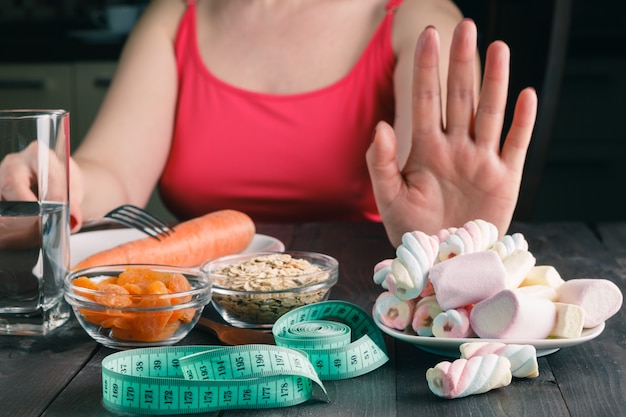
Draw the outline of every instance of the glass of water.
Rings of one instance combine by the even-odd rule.
[[[0,110],[0,159],[3,163],[3,168],[0,172],[0,185],[7,188],[7,176],[25,179],[30,185],[30,189],[19,193],[4,189],[0,191],[0,335],[44,335],[64,324],[69,318],[70,310],[63,297],[63,280],[69,269],[69,236],[69,113],[63,110]]]

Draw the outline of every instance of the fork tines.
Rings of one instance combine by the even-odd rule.
[[[122,224],[139,230],[158,240],[169,235],[175,231],[163,221],[145,210],[133,205],[122,205],[107,213],[104,217],[114,220]]]

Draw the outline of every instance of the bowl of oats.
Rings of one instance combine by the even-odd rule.
[[[201,269],[211,280],[213,284],[212,304],[226,322],[235,327],[269,329],[280,316],[298,307],[327,300],[331,289],[338,281],[338,261],[332,257],[320,253],[289,251],[290,252],[257,252],[226,256],[209,261],[202,265]]]

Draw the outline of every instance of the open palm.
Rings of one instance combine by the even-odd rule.
[[[474,89],[474,61],[476,54],[476,27],[472,21],[463,21],[457,26],[451,46],[445,117],[442,111],[442,101],[438,68],[438,36],[434,27],[427,28],[422,34],[416,49],[413,86],[413,126],[411,151],[404,168],[398,169],[395,134],[392,127],[382,121],[377,127],[374,140],[367,154],[367,161],[379,210],[392,244],[398,245],[404,232],[417,230],[435,234],[440,228],[457,227],[469,220],[480,218],[494,223],[502,234],[507,231],[517,202],[523,167],[536,115],[537,99],[533,88],[523,89],[518,98],[512,124],[501,148],[500,142],[507,98],[509,70],[509,49],[503,42],[494,42],[487,51],[482,89],[477,101]]]

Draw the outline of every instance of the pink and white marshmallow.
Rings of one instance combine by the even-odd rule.
[[[425,286],[425,282],[413,279],[414,277],[407,268],[400,260],[399,258],[394,258],[391,264],[391,273],[386,276],[385,283],[386,288],[397,297],[404,300],[409,300],[417,298],[420,294]]]
[[[434,335],[432,329],[434,320],[442,311],[437,301],[435,296],[427,296],[420,299],[419,300],[416,305],[413,313],[412,326],[413,331],[419,336],[429,337]]]
[[[507,344],[496,342],[468,342],[460,345],[461,358],[469,359],[476,356],[484,356],[490,354],[494,354],[505,357],[509,360],[511,368],[512,375],[517,378],[533,378],[538,377],[539,373],[536,349],[533,345]]]
[[[443,242],[452,234],[459,228],[456,227],[451,227],[446,229],[442,229],[437,232],[436,236],[438,239],[439,243]]]
[[[451,309],[440,313],[434,318],[432,328],[432,333],[435,337],[458,338],[465,338],[473,336],[474,334],[470,324],[469,315],[468,311],[462,307],[457,309]]]
[[[469,305],[479,302],[506,288],[507,278],[507,273],[499,256],[494,251],[481,251],[458,256],[436,264],[430,269],[429,278],[433,285],[437,299],[443,311]]]
[[[373,314],[381,323],[390,328],[399,330],[403,330],[410,325],[413,315],[413,310],[416,303],[412,300],[402,300],[398,298],[393,294],[389,292],[383,292],[376,299],[373,310]]]
[[[392,259],[386,259],[377,263],[374,267],[374,272],[373,279],[376,284],[381,285],[382,289],[387,289],[386,278],[391,272],[391,267]]]
[[[574,279],[566,281],[557,289],[557,301],[563,303],[574,304],[582,307],[585,311],[584,328],[590,328],[595,327],[604,322],[618,312],[622,305],[623,301],[623,296],[617,285],[606,279],[593,279],[586,278],[582,279]]]
[[[489,354],[485,356],[478,356],[467,359],[458,359],[452,362],[444,361],[427,370],[426,377],[430,390],[436,395],[443,398],[451,399],[465,397],[470,395],[479,394],[498,388],[508,386],[512,379],[510,361],[505,357],[493,354]]]
[[[498,241],[492,246],[491,250],[493,250],[503,259],[507,257],[516,250],[520,249],[523,250],[528,250],[528,243],[522,233],[515,233],[511,235],[505,235],[502,239]]]
[[[507,339],[544,339],[549,336],[556,323],[556,308],[553,302],[544,298],[534,297],[515,290],[506,289],[497,293],[493,296],[478,303],[474,306],[470,314],[470,323],[475,333],[482,338]]]
[[[428,279],[428,271],[437,259],[439,243],[436,237],[428,235],[422,232],[417,231],[415,232],[405,233],[402,238],[402,243],[398,247],[396,251],[396,257],[390,264],[390,273],[385,276],[385,283],[388,289],[398,297],[402,299],[410,299],[418,297],[426,286]]]
[[[455,256],[476,252],[483,251],[491,248],[498,238],[498,231],[494,224],[478,219],[465,223],[462,227],[457,229],[446,238],[439,246],[439,258],[441,261],[449,259]]]

